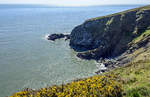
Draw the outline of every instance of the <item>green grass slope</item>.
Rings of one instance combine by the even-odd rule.
[[[114,73],[116,75],[120,76],[122,80],[122,83],[124,92],[124,96],[127,97],[150,97],[150,30],[146,30],[146,31],[142,33],[139,37],[135,38],[131,43],[135,45],[142,41],[146,40],[148,41],[146,45],[142,46],[142,47],[137,49],[132,53],[127,56],[129,57],[133,57],[132,61],[130,63],[126,64],[123,67],[117,68],[108,73]]]
[[[138,11],[141,10],[141,11],[144,10],[150,10],[150,5],[146,5],[148,6],[145,6],[137,8],[131,9],[117,13],[112,14],[104,16],[93,18],[87,20],[87,22],[90,21],[96,20],[109,17],[113,16],[120,15],[130,12]]]

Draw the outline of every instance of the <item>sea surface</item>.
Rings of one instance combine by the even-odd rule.
[[[46,35],[54,33],[70,33],[73,28],[78,25],[83,23],[87,19],[95,17],[102,16],[129,9],[141,6],[142,5],[124,5],[102,6],[80,7],[57,7],[34,5],[0,5],[0,97],[10,96],[12,93],[28,88],[37,89],[51,85],[64,83],[78,78],[82,78],[94,75],[94,73],[98,68],[96,62],[93,60],[88,61],[79,59],[76,56],[76,52],[69,48],[69,41],[65,41],[64,39],[56,40],[58,41],[52,42],[45,39]]]

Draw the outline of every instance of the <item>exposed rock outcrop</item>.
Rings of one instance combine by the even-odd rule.
[[[83,52],[78,53],[77,56],[84,59],[94,59],[98,60],[101,57],[105,58],[110,57],[115,57],[123,53],[129,49],[130,47],[129,43],[137,37],[141,35],[150,25],[150,6],[146,6],[144,7],[138,8],[110,15],[96,18],[90,19],[86,21],[82,24],[74,28],[71,33],[70,38],[70,46],[74,49],[78,51],[82,50],[81,51]]]
[[[65,38],[65,40],[66,40],[70,39],[70,35],[68,34],[52,34],[48,36],[47,39],[50,40],[55,41],[57,39]]]

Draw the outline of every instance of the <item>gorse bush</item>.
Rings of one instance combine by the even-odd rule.
[[[121,97],[122,89],[121,83],[116,79],[119,79],[115,76],[111,74],[112,75],[100,75],[94,76],[89,78],[76,81],[71,81],[73,82],[63,85],[64,84],[60,85],[56,86],[56,85],[46,88],[43,88],[39,90],[28,90],[30,89],[23,91],[19,92],[12,95],[11,97]]]

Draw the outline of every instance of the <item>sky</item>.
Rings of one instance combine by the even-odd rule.
[[[150,4],[150,0],[0,0],[0,4],[44,4],[49,5],[64,6],[84,6],[97,5],[101,5],[116,4]]]

